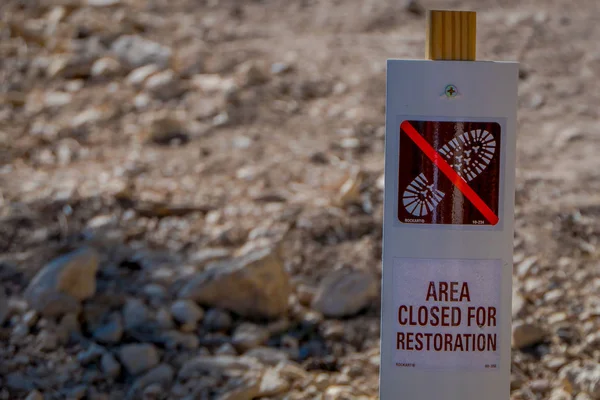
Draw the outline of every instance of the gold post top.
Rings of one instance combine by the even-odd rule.
[[[429,10],[427,18],[426,58],[432,60],[463,60],[474,61],[476,58],[476,13],[471,11],[453,11]]]

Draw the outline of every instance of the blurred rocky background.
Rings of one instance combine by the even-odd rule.
[[[598,123],[600,99],[600,8],[595,0],[415,1],[343,0],[1,0],[0,17],[0,399],[232,399],[376,399],[378,390],[385,73],[386,58],[423,58],[426,7],[478,10],[479,59],[520,60],[519,117],[511,399],[600,400],[600,175]]]

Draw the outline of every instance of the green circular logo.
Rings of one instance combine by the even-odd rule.
[[[445,87],[445,95],[450,98],[452,97],[456,97],[458,94],[458,90],[455,85],[450,84]]]

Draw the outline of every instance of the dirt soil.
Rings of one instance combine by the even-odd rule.
[[[520,61],[514,287],[515,294],[511,399],[600,399],[600,175],[598,121],[600,62],[600,7],[595,0],[466,1],[388,2],[379,1],[93,0],[3,0],[0,6],[0,370],[0,399],[124,399],[375,399],[378,389],[385,78],[387,58],[423,58],[425,23],[422,7],[478,10],[478,59]],[[336,309],[326,302],[326,293],[348,306]]]

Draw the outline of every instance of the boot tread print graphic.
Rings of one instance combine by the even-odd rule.
[[[493,136],[487,131],[482,129],[478,129],[467,132],[453,139],[439,150],[439,153],[446,157],[448,161],[458,174],[466,180],[471,181],[481,173],[490,163],[494,155],[496,146],[496,142]]]
[[[474,179],[485,170],[492,160],[496,150],[496,142],[492,134],[483,129],[476,129],[462,134],[452,139],[437,151],[446,158],[450,166],[466,181],[470,181]],[[407,211],[414,216],[422,217],[433,211],[442,200],[445,194],[433,186],[422,172],[406,187],[403,196],[403,203]]]
[[[410,183],[404,192],[403,197],[403,203],[409,213],[415,216],[424,216],[435,209],[439,203],[443,198],[445,194],[439,190],[435,189],[433,184],[429,184],[429,182],[423,173],[421,173]]]

